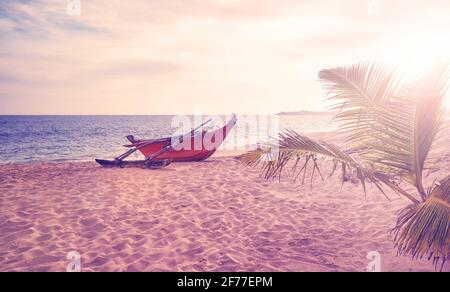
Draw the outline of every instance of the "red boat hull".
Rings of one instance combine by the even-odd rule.
[[[209,132],[204,131],[200,134],[193,136],[187,138],[190,140],[185,140],[181,137],[177,137],[176,141],[180,141],[180,143],[175,149],[171,148],[166,152],[151,160],[171,160],[174,162],[179,162],[202,161],[213,155],[225,139],[236,123],[236,119],[234,118],[222,128]],[[147,158],[160,151],[174,142],[171,137],[154,140],[155,142],[140,148],[139,151]],[[140,141],[128,146],[135,147],[139,147],[139,144],[147,143],[148,141]]]

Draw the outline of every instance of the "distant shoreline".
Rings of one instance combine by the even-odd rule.
[[[285,115],[289,116],[296,115],[334,115],[335,113],[336,112],[328,111],[293,111],[289,112],[280,112],[275,115]]]

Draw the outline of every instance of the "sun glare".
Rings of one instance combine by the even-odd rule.
[[[406,76],[413,79],[419,79],[423,77],[436,65],[446,63],[450,65],[450,40],[442,29],[437,28],[419,29],[413,29],[409,28],[408,30],[398,31],[394,32],[390,35],[382,40],[376,48],[377,52],[375,54],[377,60],[395,67]],[[450,102],[450,94],[446,94],[446,104],[448,109]]]
[[[423,31],[406,32],[396,33],[385,40],[380,51],[380,58],[387,63],[393,65],[406,74],[418,78],[423,77],[436,63],[450,62],[450,39],[446,38],[445,34],[441,33],[437,30],[421,30]]]

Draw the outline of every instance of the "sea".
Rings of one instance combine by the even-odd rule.
[[[122,146],[128,143],[125,137],[129,135],[147,139],[171,136],[182,133],[188,129],[194,128],[210,118],[214,119],[204,127],[207,130],[223,126],[229,117],[223,116],[182,116],[160,115],[136,116],[117,116],[0,116],[0,163],[54,162],[73,161],[91,161],[96,158],[111,159],[127,150]],[[336,126],[332,121],[332,116],[323,114],[310,114],[308,115],[279,115],[237,116],[238,120],[237,125],[229,135],[220,149],[227,150],[238,150],[268,139],[280,131],[291,129],[301,133],[326,132],[336,130]],[[134,157],[138,158],[140,154],[136,153]]]

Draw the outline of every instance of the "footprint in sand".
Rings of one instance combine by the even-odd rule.
[[[99,221],[95,218],[88,218],[80,220],[80,223],[84,226],[89,227],[94,225]]]
[[[312,240],[308,238],[303,238],[305,239],[296,239],[292,241],[291,241],[287,244],[290,246],[302,247],[303,246],[310,246],[313,242]]]
[[[134,226],[143,231],[146,231],[160,224],[160,220],[156,219],[158,220],[148,221],[138,221],[134,223]]]
[[[93,266],[97,267],[105,265],[109,260],[109,259],[103,256],[97,256],[94,260],[89,263],[88,262],[88,266]]]
[[[47,241],[48,241],[53,238],[52,234],[44,234],[42,235],[37,238],[36,237],[36,242],[41,243]]]

